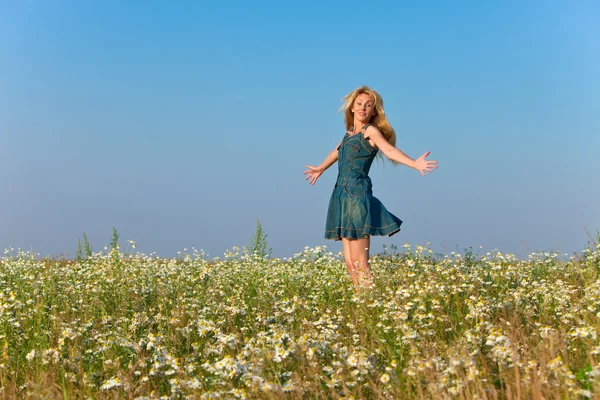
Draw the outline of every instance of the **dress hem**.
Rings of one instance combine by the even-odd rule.
[[[343,238],[352,239],[356,239],[367,238],[371,236],[386,236],[390,237],[399,232],[402,229],[397,224],[395,228],[391,230],[375,229],[363,229],[365,230],[346,228],[342,229],[342,228],[330,231],[326,231],[324,238],[330,240],[334,240],[339,241]]]

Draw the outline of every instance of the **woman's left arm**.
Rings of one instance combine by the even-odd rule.
[[[434,160],[428,160],[424,159],[431,153],[429,151],[424,154],[415,160],[407,155],[399,149],[389,143],[378,129],[371,125],[365,130],[365,138],[371,139],[380,151],[388,158],[393,161],[400,163],[417,170],[425,177],[425,172],[431,172],[435,169],[437,169],[438,162]]]

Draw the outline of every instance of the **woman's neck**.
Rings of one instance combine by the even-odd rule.
[[[357,133],[361,131],[364,126],[370,124],[370,122],[362,122],[356,119],[354,121],[353,129],[352,133]]]

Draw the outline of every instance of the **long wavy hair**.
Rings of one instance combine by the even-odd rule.
[[[378,128],[389,143],[394,147],[396,143],[396,135],[394,130],[388,121],[384,111],[384,106],[382,97],[378,92],[366,86],[362,86],[345,95],[341,102],[345,103],[339,109],[344,112],[345,126],[348,131],[353,127],[354,121],[354,114],[351,110],[355,100],[360,94],[368,94],[373,99],[375,111],[375,115],[371,119],[370,123]]]

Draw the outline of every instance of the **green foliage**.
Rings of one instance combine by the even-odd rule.
[[[75,257],[77,261],[81,261],[88,258],[92,256],[92,247],[89,241],[85,232],[83,234],[83,245],[80,238],[78,238],[77,248]],[[118,242],[120,236],[118,232],[114,226],[112,229],[112,235],[110,240],[109,247],[112,250],[118,250],[120,246]]]
[[[383,249],[381,255],[381,256],[385,258],[391,258],[399,255],[398,249],[397,245],[394,244],[390,245],[389,249],[388,250],[388,246],[384,244],[383,247],[382,245]]]
[[[117,250],[119,246],[118,244],[119,236],[119,235],[115,227],[113,227],[112,235],[109,246],[111,250]]]
[[[88,258],[92,256],[92,249],[91,245],[88,240],[85,231],[83,234],[84,247],[86,258]]]
[[[581,384],[584,389],[591,390],[593,389],[593,386],[590,377],[593,376],[593,370],[590,364],[588,362],[586,365],[577,372],[576,377],[577,381]]]
[[[471,246],[468,248],[464,248],[464,255],[465,265],[470,267],[477,263],[477,260],[479,252],[476,254],[473,253],[473,247]]]
[[[80,238],[78,238],[78,242],[76,254],[76,259],[79,261],[83,260],[83,251]]]
[[[247,248],[250,253],[259,255],[260,257],[270,256],[272,252],[272,249],[267,250],[268,245],[266,240],[267,236],[264,231],[262,225],[258,219],[257,221],[256,229],[251,239]]]

